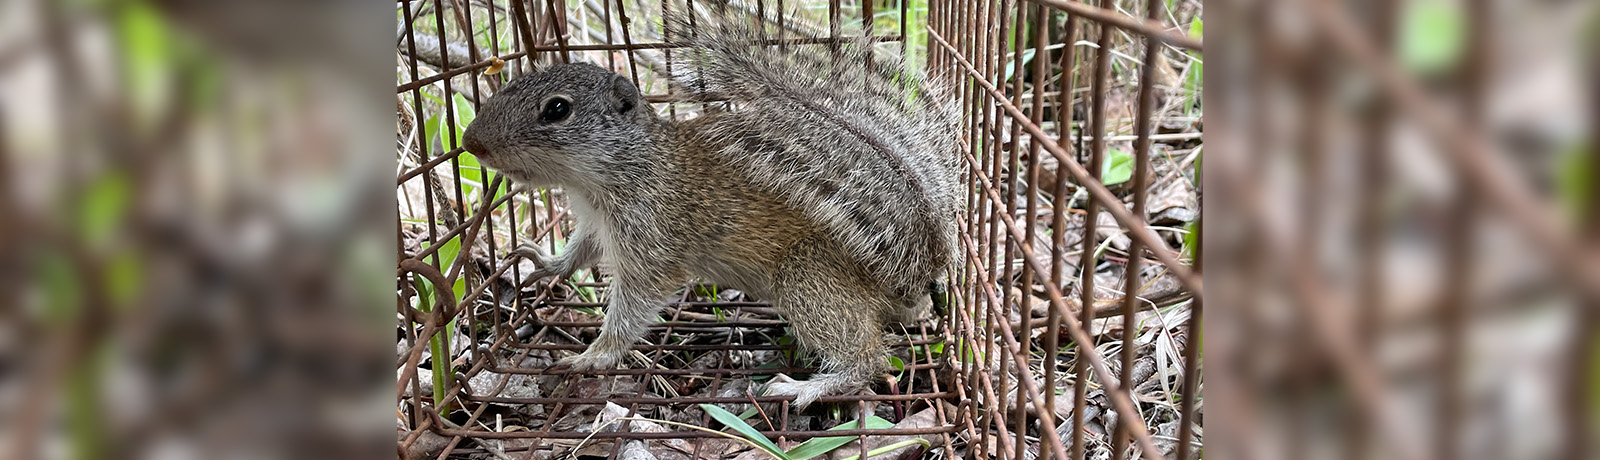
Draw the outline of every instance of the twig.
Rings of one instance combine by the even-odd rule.
[[[755,396],[751,390],[747,387],[745,390],[747,397],[749,397],[752,405],[767,424],[770,427],[776,428],[778,426],[773,423],[768,415],[759,403],[756,401]]]

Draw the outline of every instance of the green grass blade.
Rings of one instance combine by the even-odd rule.
[[[698,405],[715,419],[738,432],[757,444],[774,456],[781,459],[790,460],[790,458],[769,439],[734,414],[710,404]]]
[[[814,438],[804,442],[785,453],[791,460],[806,460],[832,451],[856,438],[851,436],[842,436],[840,437],[830,437]],[[867,419],[866,428],[873,429],[883,429],[893,427],[893,423],[876,416],[872,416]],[[855,429],[859,427],[860,423],[845,423],[828,430],[831,431],[847,429]]]

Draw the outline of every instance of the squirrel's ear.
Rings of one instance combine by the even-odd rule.
[[[619,113],[627,113],[633,109],[638,102],[639,96],[639,92],[629,79],[620,75],[616,75],[613,79],[612,84],[616,107]]]

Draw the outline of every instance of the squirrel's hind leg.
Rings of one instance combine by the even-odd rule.
[[[774,288],[776,305],[789,320],[800,346],[816,352],[822,361],[821,372],[804,381],[798,381],[782,376],[767,386],[765,395],[795,395],[794,407],[803,407],[823,396],[847,393],[865,388],[886,363],[879,313],[888,309],[893,301],[871,286],[863,271],[832,243],[821,238],[814,238],[795,246],[779,270]]]

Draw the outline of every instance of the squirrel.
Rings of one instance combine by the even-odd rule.
[[[479,161],[530,187],[562,187],[577,225],[559,258],[526,244],[514,251],[538,263],[537,276],[566,277],[605,258],[613,271],[606,314],[598,338],[582,353],[560,361],[575,370],[612,368],[658,318],[667,296],[693,276],[737,289],[773,304],[791,324],[798,344],[820,357],[820,372],[803,382],[780,374],[765,389],[765,395],[793,396],[798,409],[823,396],[862,390],[888,364],[881,334],[886,324],[920,321],[942,297],[946,274],[958,258],[955,217],[963,203],[957,157],[959,112],[943,88],[896,60],[874,55],[870,43],[858,39],[833,46],[753,46],[764,34],[725,12],[715,17],[699,17],[693,36],[681,38],[690,48],[678,53],[673,84],[693,101],[727,100],[728,105],[683,122],[660,117],[629,78],[587,63],[558,64],[518,77],[487,100],[463,134],[463,144]],[[666,16],[667,26],[690,31],[689,12]]]

